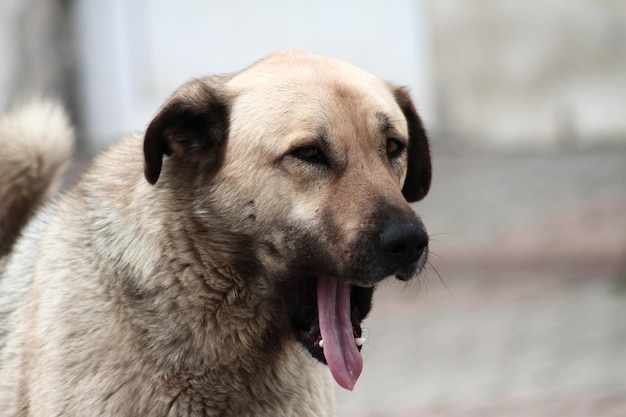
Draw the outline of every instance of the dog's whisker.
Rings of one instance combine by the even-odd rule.
[[[427,261],[427,265],[434,271],[439,280],[443,285],[446,289],[449,295],[454,299],[457,304],[459,301],[451,289],[447,284],[435,266],[429,261]]]
[[[442,235],[449,236],[461,236],[461,234],[456,232],[436,232],[438,233],[433,233],[429,234],[429,237],[442,236]]]
[[[447,260],[440,255],[436,253],[432,252],[430,252],[429,255],[432,256],[436,257],[439,260],[445,265],[447,265]],[[426,262],[430,265],[428,266],[432,266],[432,263],[428,262]]]
[[[440,239],[434,237],[439,236],[460,236],[460,234],[459,233],[447,232],[439,232],[441,233],[437,233],[429,234],[429,240],[431,243],[435,243],[439,245],[444,245],[442,246],[448,247],[449,245],[448,243]]]

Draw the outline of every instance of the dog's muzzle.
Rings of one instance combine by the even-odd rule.
[[[334,267],[330,257],[321,256],[317,258],[309,254],[308,260],[317,259],[297,275],[296,288],[288,292],[287,303],[290,321],[296,337],[314,358],[328,365],[333,376],[339,385],[349,390],[353,388],[361,372],[363,363],[360,351],[365,341],[362,334],[361,323],[371,309],[372,297],[378,283],[388,277],[394,276],[403,281],[409,280],[422,270],[427,258],[429,238],[421,221],[412,211],[386,207],[377,217],[378,221],[369,225],[355,241],[353,251],[340,252],[348,255],[340,261],[349,267],[344,269]]]

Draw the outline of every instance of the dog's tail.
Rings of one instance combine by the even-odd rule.
[[[16,107],[0,119],[0,257],[8,253],[23,228],[37,207],[43,203],[58,187],[61,175],[72,154],[75,137],[69,118],[63,107],[58,102],[47,100],[32,100]]]

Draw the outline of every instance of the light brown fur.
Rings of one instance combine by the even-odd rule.
[[[370,264],[371,241],[384,212],[419,220],[406,202],[423,198],[431,182],[427,139],[406,92],[347,64],[295,51],[275,54],[238,74],[194,80],[177,91],[157,114],[144,135],[127,138],[97,158],[80,183],[56,203],[50,203],[35,216],[10,254],[0,284],[0,416],[311,416],[334,415],[333,383],[326,366],[313,359],[293,335],[288,315],[294,276],[322,262],[324,271],[368,287],[383,277],[374,274],[379,264]],[[293,155],[295,150],[311,145],[324,147],[330,167],[322,168]],[[389,136],[409,142],[407,152],[391,161],[384,148]]]

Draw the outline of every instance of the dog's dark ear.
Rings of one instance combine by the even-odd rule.
[[[166,155],[193,165],[204,172],[213,172],[219,164],[228,129],[229,108],[227,99],[219,92],[217,88],[209,85],[204,80],[194,80],[182,86],[164,105],[149,125],[145,133],[144,144],[144,173],[147,180],[152,184],[156,183],[161,173],[163,158]]]
[[[432,172],[429,142],[425,130],[412,101],[409,92],[404,87],[396,87],[394,90],[394,96],[402,111],[407,121],[409,134],[408,155],[408,166],[407,175],[402,190],[403,195],[408,202],[414,202],[423,199],[429,191],[431,182]]]

